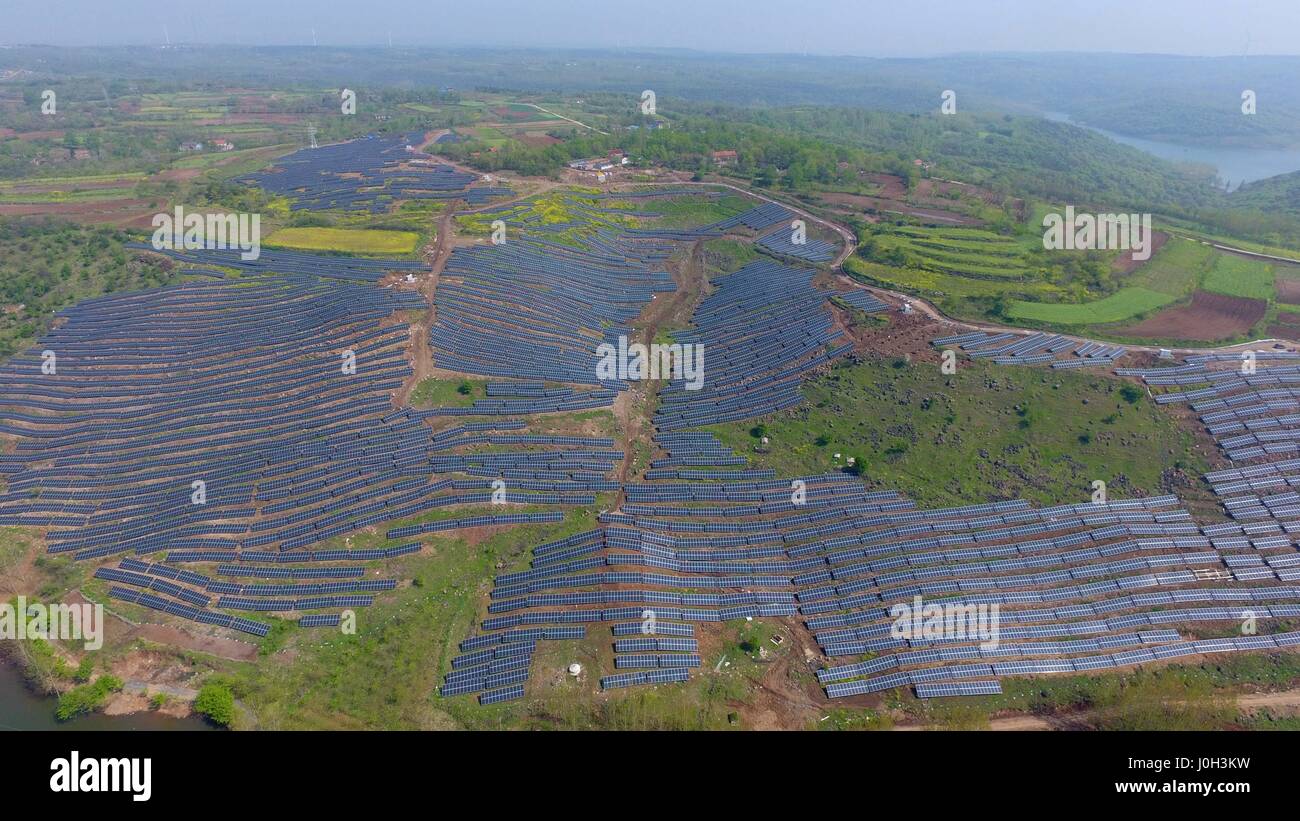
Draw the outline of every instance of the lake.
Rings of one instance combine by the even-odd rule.
[[[1192,146],[1133,137],[1090,126],[1076,121],[1068,114],[1052,112],[1043,115],[1049,120],[1067,123],[1090,129],[1120,143],[1125,144],[1172,162],[1197,163],[1216,167],[1220,178],[1229,183],[1230,190],[1248,182],[1288,173],[1300,171],[1300,149],[1253,149]]]
[[[29,691],[18,668],[8,663],[0,663],[0,731],[27,730],[152,730],[210,730],[215,729],[199,718],[177,719],[151,712],[147,712],[118,716],[109,716],[99,713],[92,713],[67,722],[58,722],[55,717],[56,698],[38,696]]]

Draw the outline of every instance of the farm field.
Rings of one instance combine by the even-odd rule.
[[[885,256],[900,255],[905,265],[941,273],[981,278],[1023,279],[1029,275],[1024,247],[1014,239],[978,229],[924,229],[905,226],[898,228],[894,234],[875,238],[876,253]]]
[[[1051,325],[1092,325],[1117,322],[1154,310],[1174,301],[1177,297],[1143,287],[1126,287],[1111,295],[1096,301],[1079,304],[1063,303],[1043,303],[1020,301],[1015,302],[1008,312],[1013,319],[1032,320]]]
[[[1006,312],[1010,318],[1040,323],[1044,327],[1067,327],[1103,338],[1126,339],[1146,339],[1163,342],[1240,340],[1254,331],[1279,296],[1275,283],[1276,273],[1273,264],[1224,253],[1195,242],[1175,238],[1164,244],[1151,259],[1123,277],[1124,287],[1105,298],[1077,303],[1049,303],[1021,300],[1013,302]]]
[[[417,232],[317,227],[287,227],[277,230],[265,239],[265,244],[272,247],[281,247],[317,251],[335,251],[344,253],[405,255],[415,251],[420,236]]]
[[[979,279],[912,268],[891,266],[867,261],[855,256],[846,261],[845,270],[869,283],[878,283],[889,288],[934,298],[946,312],[961,318],[983,316],[970,306],[963,304],[963,299],[972,297],[995,298],[1006,296],[1009,286],[1004,282],[988,279]],[[1016,293],[1052,295],[1061,292],[1057,286],[1046,282],[1029,282],[1013,286]]]
[[[974,187],[962,187],[930,179],[919,179],[911,190],[900,176],[888,174],[867,174],[861,181],[857,191],[820,190],[814,195],[817,202],[842,215],[863,215],[870,221],[902,217],[911,219],[921,224],[946,228],[983,225],[986,218],[996,214],[1003,198],[985,189]]]
[[[1240,340],[1264,329],[1261,323],[1285,298],[1286,279],[1277,270],[1286,266],[1219,251],[1202,243],[1160,233],[1150,261],[1142,262],[1114,252],[1043,252],[1038,234],[1005,235],[975,228],[876,225],[864,234],[859,252],[845,264],[846,270],[871,283],[932,298],[946,313],[959,318],[1019,322],[1047,330],[1058,329],[1105,339],[1169,342]],[[1215,312],[1213,320],[1198,329],[1196,320],[1214,300],[1211,294],[1266,302],[1263,314],[1256,308]],[[1111,283],[1112,293],[1096,294],[1090,278]],[[1151,325],[1140,320],[1158,316]]]
[[[1120,329],[1124,335],[1162,339],[1188,339],[1204,341],[1213,341],[1238,337],[1247,332],[1265,317],[1268,307],[1267,300],[1233,296],[1205,291],[1198,291],[1193,294],[1189,304],[1165,309],[1153,314],[1140,323]]]

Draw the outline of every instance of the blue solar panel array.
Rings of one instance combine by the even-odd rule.
[[[888,305],[864,290],[853,290],[845,292],[836,292],[831,296],[859,310],[869,313],[874,313],[888,310]]]
[[[1007,332],[993,333],[974,331],[945,336],[932,340],[932,344],[939,347],[959,349],[972,359],[988,359],[999,365],[1035,365],[1050,364],[1053,369],[1076,369],[1086,367],[1108,367],[1127,354],[1126,347],[1097,342],[1082,342],[1065,336],[1047,333],[1016,334]]]
[[[483,617],[452,660],[440,692],[479,693],[483,704],[521,698],[539,642],[597,640],[618,654],[602,689],[686,681],[692,667],[708,675],[694,624],[759,618],[798,618],[827,659],[817,678],[833,698],[913,686],[921,697],[996,693],[997,679],[1124,667],[1192,655],[1300,645],[1300,634],[1278,631],[1300,614],[1300,374],[1287,366],[1245,376],[1204,360],[1132,374],[1160,390],[1163,402],[1189,402],[1235,463],[1207,476],[1232,520],[1198,525],[1172,495],[1036,509],[1022,499],[924,511],[897,493],[843,474],[803,477],[807,492],[799,503],[790,499],[791,479],[750,462],[695,426],[751,418],[798,403],[801,379],[845,352],[812,270],[761,260],[717,279],[677,341],[706,345],[707,379],[701,392],[670,382],[661,394],[649,467],[639,482],[612,479],[626,454],[609,438],[533,433],[521,416],[609,404],[623,385],[595,385],[594,344],[627,331],[655,296],[673,289],[664,264],[675,240],[744,225],[764,232],[791,214],[780,206],[761,206],[705,229],[626,229],[627,211],[603,210],[579,196],[573,205],[601,227],[582,234],[581,248],[547,235],[569,229],[532,221],[506,245],[457,250],[439,285],[433,334],[435,364],[491,377],[486,398],[464,413],[487,421],[441,419],[450,409],[394,408],[394,397],[413,373],[405,358],[411,332],[393,314],[428,307],[418,294],[368,283],[326,282],[297,270],[87,300],[36,345],[0,370],[0,431],[17,438],[17,447],[0,455],[0,524],[47,528],[50,551],[92,561],[128,554],[165,554],[165,562],[123,556],[99,569],[112,597],[181,618],[266,636],[261,620],[219,611],[302,612],[301,627],[335,627],[340,615],[312,611],[364,607],[399,583],[370,576],[367,566],[421,550],[416,542],[361,550],[326,545],[363,528],[383,530],[388,539],[493,525],[561,523],[560,510],[526,512],[440,510],[489,503],[495,479],[506,479],[506,503],[548,508],[595,503],[597,492],[624,491],[593,528],[535,546],[526,565],[496,575]],[[996,647],[963,637],[895,637],[889,609],[918,597],[1002,608]],[[938,340],[978,358],[1114,360],[1114,349],[1049,335],[963,334]],[[1198,639],[1250,615],[1266,626],[1262,635]],[[833,295],[864,310],[875,308],[865,291]],[[43,349],[59,355],[56,375],[41,372]],[[340,352],[356,353],[356,374],[339,370]],[[193,502],[192,480],[206,485],[205,501]]]
[[[780,226],[757,239],[760,247],[777,254],[810,262],[827,262],[834,258],[837,247],[835,243],[818,239],[805,239],[801,242],[796,243],[793,229],[788,226]]]
[[[674,332],[675,341],[704,346],[706,376],[702,389],[690,390],[685,379],[664,383],[654,421],[660,431],[671,431],[761,416],[801,403],[800,380],[814,369],[848,353],[853,348],[833,326],[831,316],[825,304],[827,294],[812,285],[813,270],[789,267],[769,260],[761,260],[715,279],[717,289],[703,300],[694,314],[694,330]]]
[[[1276,587],[1283,562],[1233,560],[1212,549],[1214,539],[1237,538],[1227,525],[1198,526],[1172,495],[1036,508],[1021,500],[922,511],[893,491],[867,491],[861,481],[841,474],[806,478],[806,504],[788,507],[789,480],[648,481],[626,485],[621,510],[600,515],[601,528],[534,548],[531,569],[498,575],[479,641],[554,624],[612,622],[616,672],[599,680],[603,690],[684,679],[684,672],[702,663],[690,623],[798,615],[829,661],[817,676],[832,699],[910,686],[922,697],[996,694],[1000,677],[1091,671],[1201,653],[1269,649],[1300,641],[1300,634],[1280,633],[1241,639],[1189,641],[1176,628],[1237,622],[1248,612],[1263,623],[1300,615],[1300,586]],[[893,638],[890,607],[918,596],[964,605],[1000,606],[999,643],[986,647],[982,636]],[[704,431],[658,433],[652,463],[691,458],[706,465],[730,461],[736,456]],[[1293,541],[1279,539],[1268,557],[1291,556],[1300,565]],[[1225,588],[1223,581],[1273,581],[1273,586]]]
[[[509,188],[474,185],[478,178],[475,174],[460,171],[417,151],[408,151],[407,146],[418,147],[423,141],[423,134],[375,136],[298,151],[280,159],[270,169],[241,177],[236,180],[292,199],[291,210],[359,210],[375,213],[386,212],[396,201],[461,199],[471,205],[483,204],[494,198],[513,195]]]
[[[443,272],[435,299],[437,319],[431,331],[435,365],[446,369],[494,377],[553,381],[601,387],[603,391],[515,400],[517,413],[584,409],[612,404],[616,391],[627,387],[623,382],[598,378],[596,350],[603,343],[617,345],[620,337],[632,337],[631,323],[656,294],[674,291],[672,276],[659,267],[664,256],[661,244],[635,242],[616,235],[603,233],[590,237],[588,246],[581,249],[544,240],[522,238],[496,246],[489,245],[455,249]],[[503,400],[478,403],[483,409],[501,405],[511,411]]]
[[[418,260],[367,258],[336,255],[324,255],[284,249],[262,248],[257,259],[247,260],[241,258],[241,251],[237,249],[156,250],[149,243],[131,242],[126,247],[142,251],[154,251],[186,265],[202,265],[234,269],[242,274],[267,274],[296,275],[365,282],[377,282],[392,272],[427,271],[429,266]]]

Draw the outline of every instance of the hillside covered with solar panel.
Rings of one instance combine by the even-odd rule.
[[[1046,330],[972,328],[844,268],[855,234],[801,200],[683,174],[647,179],[495,177],[436,154],[451,133],[374,134],[287,152],[232,180],[224,195],[262,198],[271,223],[262,249],[159,247],[140,234],[120,246],[136,265],[169,272],[167,284],[75,300],[0,368],[0,527],[33,548],[32,566],[131,626],[120,659],[147,649],[186,681],[234,681],[256,728],[343,727],[808,728],[817,723],[933,718],[932,706],[964,701],[992,712],[1068,695],[1078,682],[1200,665],[1291,665],[1300,632],[1291,351],[1260,352],[1258,372],[1236,373],[1234,355],[1190,355],[1170,364],[1153,350]],[[916,631],[926,609],[994,616],[996,635]],[[665,373],[647,378],[625,362],[633,347],[663,348]]]

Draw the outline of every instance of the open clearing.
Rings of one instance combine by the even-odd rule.
[[[291,227],[278,230],[264,241],[267,246],[320,251],[332,251],[367,254],[408,254],[414,252],[420,236],[416,232],[365,229],[353,229],[318,227]]]

